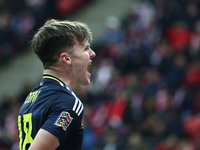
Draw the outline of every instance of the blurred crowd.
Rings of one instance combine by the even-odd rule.
[[[92,72],[91,85],[86,87],[82,86],[76,87],[75,92],[79,98],[83,101],[85,110],[84,114],[83,122],[85,130],[83,145],[83,149],[88,150],[200,150],[200,78],[200,2],[199,0],[141,0],[131,6],[124,17],[119,19],[115,16],[108,16],[105,21],[106,27],[100,39],[92,44],[92,48],[96,52],[97,56],[93,61],[90,72]],[[0,20],[4,21],[0,31],[10,37],[2,38],[8,41],[0,43],[0,51],[5,57],[8,52],[18,51],[24,44],[18,44],[24,40],[20,35],[28,33],[33,27],[43,21],[43,17],[52,13],[49,9],[44,16],[37,16],[35,9],[39,9],[47,1],[43,0],[23,1],[24,5],[19,5],[27,10],[16,14],[18,6],[10,12],[4,10],[0,15]],[[20,95],[16,96],[8,95],[4,98],[4,101],[0,107],[0,150],[17,150],[18,146],[17,117],[19,109],[21,105],[30,91],[33,85],[25,84]],[[65,14],[68,12],[61,5],[66,1],[59,0],[61,9],[56,13]],[[3,5],[12,4],[17,4],[11,0],[9,1],[3,1]],[[12,39],[18,36],[18,41]]]
[[[80,9],[93,0],[36,0],[0,0],[0,64],[7,63],[12,56],[14,56],[27,49],[28,44],[27,41],[29,41],[32,36],[33,32],[45,22],[45,20],[51,17],[52,18],[60,19]]]

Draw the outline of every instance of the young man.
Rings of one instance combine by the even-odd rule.
[[[52,19],[47,21],[38,31],[34,36],[31,42],[31,46],[32,48],[43,64],[44,68],[44,74],[39,86],[34,88],[27,97],[19,112],[18,120],[19,138],[19,149],[22,150],[66,150],[82,150],[83,130],[82,122],[83,110],[83,105],[82,103],[72,90],[77,85],[90,85],[90,78],[91,74],[87,71],[88,65],[91,65],[92,60],[96,55],[90,47],[90,43],[92,39],[90,30],[86,24],[78,22],[60,21]]]

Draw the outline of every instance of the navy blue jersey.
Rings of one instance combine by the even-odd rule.
[[[19,112],[18,120],[19,136],[20,141],[19,144],[20,150],[27,150],[30,145],[33,141],[37,133],[41,128],[51,133],[57,137],[61,145],[56,150],[82,150],[83,131],[84,129],[82,125],[83,108],[83,104],[76,96],[63,82],[56,78],[52,76],[48,75],[44,75],[40,85],[34,88],[27,97]]]

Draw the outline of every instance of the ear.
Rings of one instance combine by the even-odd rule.
[[[69,65],[71,65],[71,59],[67,53],[61,53],[60,55],[60,59],[65,63]]]

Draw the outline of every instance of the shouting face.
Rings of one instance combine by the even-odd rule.
[[[90,78],[91,74],[88,71],[88,66],[91,65],[92,61],[92,60],[96,55],[94,51],[90,48],[90,43],[86,40],[82,42],[76,42],[76,43],[73,48],[73,51],[71,55],[71,62],[72,72],[75,84],[78,85],[76,84],[86,85],[90,84]]]

